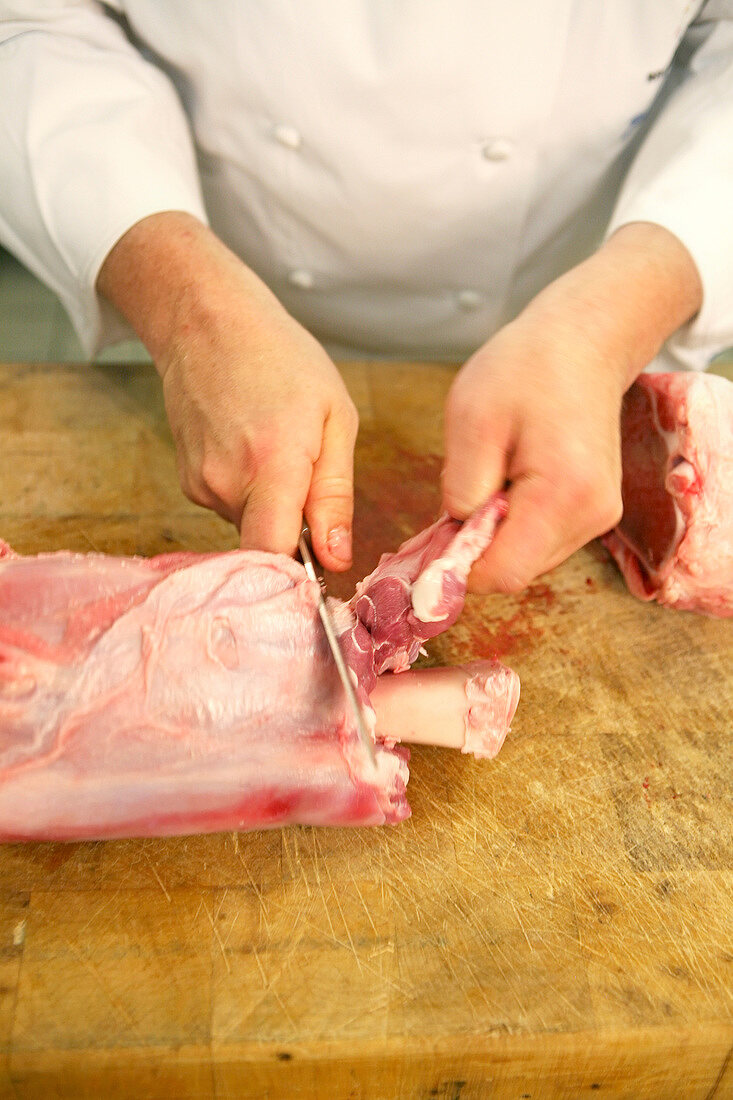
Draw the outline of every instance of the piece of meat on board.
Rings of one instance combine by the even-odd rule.
[[[353,735],[317,613],[318,586],[307,581],[301,567],[284,556],[233,553],[162,563],[66,554],[6,562],[0,573],[0,836],[72,838],[172,833],[255,827],[289,821],[328,823],[397,821],[409,813],[403,792],[408,773],[403,755],[379,751],[379,783],[352,782],[341,744]],[[119,586],[126,573],[129,587]]]
[[[692,372],[643,374],[625,395],[622,413],[623,520],[604,540],[622,572],[631,592],[641,599],[722,617],[733,615],[733,383],[719,376]]]
[[[397,731],[391,716],[381,737],[380,706],[392,715],[401,691],[413,691],[412,673],[392,677],[371,708],[364,688],[368,719],[376,726],[376,777],[369,768],[329,652],[317,609],[319,585],[309,582],[301,565],[284,556],[240,551],[218,554],[173,554],[147,560],[61,553],[22,558],[0,543],[0,839],[76,839],[184,833],[276,826],[293,822],[336,825],[394,823],[407,817],[408,751],[395,744],[404,734],[491,755],[505,736],[519,695],[517,678],[499,665],[456,671],[450,680],[435,677],[429,690],[444,716],[434,737],[426,729]],[[343,630],[357,626],[347,605],[331,601]],[[448,618],[453,621],[464,599],[459,583]],[[363,661],[370,641],[367,631],[359,655]]]

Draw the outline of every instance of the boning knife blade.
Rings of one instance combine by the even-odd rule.
[[[323,582],[316,575],[315,562],[309,544],[309,529],[303,528],[298,543],[298,549],[308,578],[318,584],[319,588],[318,610],[343,688],[354,716],[359,737],[374,772],[377,768],[374,746],[367,726],[362,707],[356,693],[350,672],[341,649],[332,618],[325,599]]]

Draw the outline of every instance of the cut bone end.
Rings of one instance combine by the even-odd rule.
[[[455,748],[482,758],[491,758],[497,754],[507,734],[519,700],[519,679],[516,673],[496,661],[474,663],[457,667],[414,670],[399,674],[382,674],[369,697],[377,717],[377,736],[387,743],[405,742]]]

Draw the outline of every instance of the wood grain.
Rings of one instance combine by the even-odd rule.
[[[292,828],[276,832],[87,844],[31,844],[0,847],[0,1097],[193,1097],[471,1100],[578,1096],[694,1098],[733,1097],[733,812],[731,624],[640,604],[630,596],[604,551],[594,543],[520,597],[471,598],[458,625],[430,646],[429,662],[445,663],[498,653],[521,674],[522,697],[512,733],[496,762],[478,762],[435,749],[414,749],[409,790],[414,817],[396,829],[346,830]],[[179,548],[220,550],[237,545],[234,530],[181,497],[157,381],[149,367],[1,366],[0,371],[0,535],[24,553],[63,548],[149,554]],[[363,420],[357,455],[357,560],[351,577],[331,579],[331,591],[345,595],[380,554],[433,517],[438,506],[442,402],[454,372],[445,366],[349,363],[342,368]]]

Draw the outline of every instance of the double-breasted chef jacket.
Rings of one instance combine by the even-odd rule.
[[[0,0],[0,241],[60,296],[88,353],[130,332],[94,287],[99,269],[112,246],[136,221],[159,211],[183,209],[206,221],[268,284],[291,313],[325,343],[362,353],[459,360],[470,354],[549,282],[593,251],[617,226],[640,219],[665,225],[686,245],[701,273],[705,298],[699,316],[670,340],[659,365],[701,368],[733,341],[733,0],[337,0]]]

